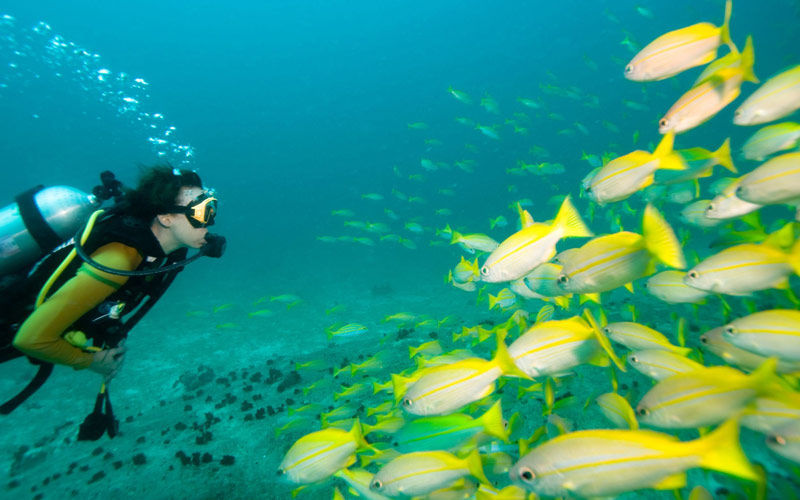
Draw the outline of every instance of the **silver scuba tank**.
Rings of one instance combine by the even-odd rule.
[[[15,202],[0,209],[0,276],[17,272],[36,261],[65,241],[74,236],[101,202],[97,197],[68,186],[56,186],[48,187],[38,186],[17,196]]]

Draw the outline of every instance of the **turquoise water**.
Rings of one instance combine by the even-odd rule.
[[[139,165],[165,161],[195,169],[221,195],[217,231],[229,239],[224,260],[203,259],[184,271],[166,297],[131,334],[128,362],[111,389],[124,434],[111,441],[75,443],[76,427],[92,405],[97,382],[91,374],[61,368],[31,401],[4,420],[14,432],[3,433],[0,463],[8,498],[125,495],[149,498],[287,498],[292,486],[276,480],[275,469],[292,441],[320,427],[315,415],[276,437],[275,430],[294,420],[285,409],[313,402],[338,408],[330,396],[342,385],[362,380],[327,376],[326,368],[388,350],[384,368],[364,379],[381,381],[412,366],[406,348],[438,337],[445,348],[468,348],[488,359],[492,345],[452,342],[452,334],[483,321],[504,322],[512,311],[489,310],[484,294],[459,291],[444,281],[463,253],[435,232],[447,225],[464,233],[485,233],[500,241],[514,232],[518,218],[513,203],[526,198],[535,221],[552,219],[563,196],[570,193],[595,234],[613,232],[611,217],[620,212],[624,229],[639,231],[644,200],[639,194],[628,200],[639,213],[630,215],[613,204],[591,212],[590,201],[580,194],[580,181],[592,168],[581,154],[619,156],[635,149],[652,149],[660,139],[656,122],[697,77],[698,68],[662,82],[643,84],[624,80],[622,70],[637,50],[662,33],[700,21],[722,22],[723,2],[502,2],[227,2],[138,2],[134,7],[88,2],[10,2],[2,6],[0,25],[0,145],[0,201],[36,184],[65,184],[89,191],[101,170],[112,169],[125,183],[135,183]],[[630,320],[629,304],[636,306],[640,320],[674,338],[677,316],[689,323],[688,347],[697,347],[699,334],[755,307],[792,307],[782,292],[759,292],[751,299],[727,298],[734,310],[726,317],[716,297],[703,306],[667,305],[647,295],[638,281],[635,296],[621,289],[603,295],[603,308],[611,321]],[[800,60],[800,8],[796,1],[733,2],[732,37],[740,47],[749,33],[755,40],[756,74],[763,80]],[[558,413],[577,430],[608,425],[594,405],[583,411],[585,400],[611,389],[608,369],[582,365],[556,392],[574,394],[576,402]],[[729,136],[740,173],[756,167],[737,154],[755,128],[731,125],[734,103],[707,123],[678,137],[675,146],[715,149]],[[764,448],[761,435],[742,431],[747,454],[770,471],[770,498],[800,489],[791,467]],[[679,234],[689,230],[685,253],[703,258],[717,251],[706,246],[727,228],[693,229],[677,219],[683,205],[659,199],[656,203]],[[526,437],[543,424],[541,395],[517,398],[514,380],[502,394],[505,415],[520,411]],[[277,382],[244,382],[260,372],[267,381],[271,367],[283,381],[300,361],[324,360],[323,371],[300,371],[302,382],[278,393]],[[423,318],[453,318],[443,327],[420,326],[403,339],[384,316],[405,311]],[[10,393],[31,375],[24,360],[0,366],[2,394]],[[741,484],[693,469],[688,482],[744,495]],[[324,330],[337,322],[367,325],[366,334],[329,344]],[[385,223],[391,232],[413,242],[414,249],[348,225],[345,221]],[[651,382],[631,371],[619,375],[634,406]],[[545,175],[514,175],[518,162],[561,164]],[[783,206],[762,212],[769,230],[793,214]],[[351,402],[360,418],[385,398],[376,395]],[[209,463],[183,465],[177,453],[213,455]],[[328,498],[335,480],[302,493],[311,498]],[[295,294],[302,302],[290,308],[268,297]],[[305,397],[293,391],[322,378],[329,380]],[[198,388],[189,382],[210,369],[214,380]],[[566,318],[582,311],[574,299],[570,311],[556,309],[555,318]],[[544,303],[530,300],[518,304],[534,316]],[[644,491],[625,496],[669,498],[673,493]],[[470,95],[471,105],[453,98],[448,86]],[[475,125],[496,126],[498,140],[481,133]],[[725,175],[718,169],[713,178],[700,180],[704,197],[713,181]],[[490,229],[489,220],[504,215],[509,226]],[[255,411],[269,406],[280,411],[260,419]],[[575,239],[560,242],[559,251],[586,241]],[[420,234],[404,227],[410,221],[423,226]],[[330,213],[344,208],[355,214],[345,218]],[[224,455],[236,457],[233,466],[220,463]],[[496,294],[503,286],[490,284],[484,292]],[[146,464],[132,463],[137,453],[146,455]],[[352,238],[328,243],[321,236]],[[374,246],[351,240],[369,236]],[[743,97],[757,87],[745,82]],[[197,443],[206,430],[214,439]],[[707,365],[722,362],[707,354]],[[518,99],[533,99],[534,109]]]

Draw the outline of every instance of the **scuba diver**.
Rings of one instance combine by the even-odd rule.
[[[118,374],[125,357],[124,341],[131,329],[162,295],[185,265],[201,256],[220,257],[225,250],[225,238],[208,232],[208,227],[214,224],[217,208],[215,192],[204,187],[196,172],[164,166],[155,166],[144,171],[136,189],[124,189],[109,171],[101,175],[104,184],[93,191],[100,199],[116,198],[112,209],[95,211],[77,236],[55,248],[47,253],[39,239],[39,246],[46,254],[25,275],[24,281],[17,280],[13,301],[3,290],[3,315],[18,316],[0,322],[0,335],[13,338],[13,342],[0,342],[0,362],[24,355],[41,367],[33,381],[16,397],[0,406],[0,415],[13,410],[45,381],[55,363],[98,372],[104,380],[93,414],[100,419],[103,402],[110,416],[111,409],[105,385]],[[28,215],[27,227],[31,229],[36,218]],[[200,250],[193,257],[187,258],[188,249]],[[24,215],[23,201],[18,198],[19,212]],[[108,427],[109,435],[113,437],[117,429]]]

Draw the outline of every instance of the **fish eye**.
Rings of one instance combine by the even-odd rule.
[[[666,118],[662,118],[659,122],[659,127],[663,128],[668,126],[669,123],[667,119]]]
[[[715,205],[712,203],[711,203],[706,207],[705,211],[707,212],[711,212],[715,210]]]
[[[519,471],[519,475],[523,480],[527,481],[530,481],[534,479],[535,475],[532,470],[526,467],[522,468],[521,467]]]
[[[633,66],[629,64],[629,65],[626,66],[624,72],[625,70],[625,74],[630,74],[633,70]]]
[[[488,266],[484,265],[481,269],[481,274],[484,275],[488,275],[489,271],[489,270]]]
[[[700,343],[706,344],[708,343],[708,339],[706,335],[702,335],[699,340],[702,342]]]
[[[736,333],[735,327],[733,325],[729,325],[724,328],[724,332],[729,335],[732,335]]]
[[[650,411],[645,407],[640,407],[637,413],[641,416],[648,416],[650,413]]]
[[[592,192],[592,188],[591,185],[587,185],[585,188],[585,192],[590,193]]]
[[[695,270],[692,270],[687,273],[687,276],[692,279],[696,279],[699,277],[699,273]]]
[[[560,283],[564,284],[568,282],[569,279],[567,275],[560,275],[558,279],[559,283]]]
[[[285,470],[281,469],[283,468],[278,468],[276,472],[277,477],[278,476],[281,476],[285,474]]]
[[[611,333],[610,329],[607,327],[603,327],[603,332],[608,335]]]
[[[370,485],[370,489],[375,490],[379,490],[382,486],[382,482],[379,480],[373,480],[371,484]]]
[[[629,358],[632,363],[638,363],[639,361],[637,357],[633,355],[631,355],[630,358]]]
[[[786,444],[786,442],[787,442],[785,438],[779,435],[770,435],[767,439],[767,443],[775,444],[778,445],[782,446]]]
[[[406,407],[410,407],[413,405],[413,401],[412,400],[408,398],[404,398],[402,404]]]

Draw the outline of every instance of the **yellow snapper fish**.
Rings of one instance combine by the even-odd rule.
[[[421,344],[415,347],[413,346],[409,346],[409,358],[414,358],[415,356],[420,354],[424,356],[435,356],[443,353],[442,347],[438,340],[433,340],[428,342]]]
[[[567,308],[569,301],[569,297],[565,296],[563,291],[558,284],[558,278],[561,272],[563,266],[559,264],[551,262],[547,262],[537,267],[522,279],[528,289],[539,298],[554,298],[556,304],[563,308]]]
[[[690,225],[705,228],[713,227],[722,223],[722,219],[712,219],[707,216],[707,210],[712,201],[707,199],[703,199],[699,200],[696,200],[686,205],[681,211],[680,217],[682,221]]]
[[[461,283],[464,283],[475,280],[480,278],[480,270],[478,264],[477,257],[473,262],[467,261],[462,255],[461,260],[455,267],[453,273],[453,279]]]
[[[473,281],[461,282],[455,279],[452,271],[450,271],[447,278],[447,283],[451,283],[455,287],[464,291],[473,292],[477,290],[477,284]]]
[[[610,392],[598,396],[595,400],[603,415],[618,428],[634,430],[638,430],[639,426],[633,409],[627,399],[614,392]]]
[[[570,197],[566,195],[552,224],[538,223],[533,223],[523,228],[506,239],[491,253],[480,269],[481,280],[487,282],[502,282],[515,280],[523,277],[539,265],[550,260],[556,253],[555,246],[564,237],[587,237],[593,235],[581,219],[580,215],[570,201]]]
[[[765,395],[777,389],[779,379],[775,375],[776,359],[770,359],[749,375],[727,366],[704,367],[697,370],[681,373],[661,380],[642,397],[636,409],[640,424],[668,429],[687,429],[718,424],[747,405],[758,396]]]
[[[747,52],[748,56],[744,56],[738,50],[733,43],[729,44],[731,51],[724,56],[716,59],[707,66],[704,69],[695,81],[692,86],[699,84],[713,74],[724,68],[739,68],[743,60],[753,59],[754,52],[752,36],[748,35],[743,52]],[[759,83],[757,79],[752,83]]]
[[[767,437],[766,442],[767,446],[774,452],[788,460],[792,461],[796,464],[800,464],[800,418],[782,426],[777,429]]]
[[[730,420],[712,432],[694,441],[682,442],[670,435],[646,430],[582,430],[559,436],[539,446],[524,456],[514,465],[509,474],[513,481],[540,495],[549,496],[609,497],[644,488],[675,489],[686,486],[686,469],[698,467],[725,473],[752,481],[758,480],[760,476],[748,460],[740,446],[738,425],[735,420]]]
[[[781,360],[793,362],[800,362],[800,311],[787,309],[771,309],[757,312],[735,320],[723,327],[723,337],[738,347],[766,357],[776,357]]]
[[[743,59],[739,66],[722,68],[700,83],[694,86],[680,97],[659,121],[659,132],[663,134],[671,132],[678,134],[691,129],[707,121],[732,102],[739,96],[743,81],[758,81],[752,71],[754,61],[745,57],[753,58],[751,53],[742,53]]]
[[[389,497],[370,490],[370,483],[374,474],[363,469],[354,469],[344,468],[335,473],[334,476],[342,480],[357,493],[359,498],[365,498],[368,500],[389,500]]]
[[[683,149],[677,151],[688,167],[683,170],[659,170],[654,175],[654,182],[658,184],[676,184],[712,176],[714,166],[720,165],[733,173],[738,173],[731,156],[730,138],[726,138],[722,145],[716,151],[710,151],[704,148],[698,147]]]
[[[723,44],[732,45],[729,32],[729,23],[731,12],[731,0],[727,0],[725,10],[725,17],[722,26],[718,27],[706,22],[699,23],[666,33],[658,37],[638,52],[626,66],[624,72],[625,78],[635,81],[653,81],[662,80],[678,74],[693,67],[707,64],[716,58],[718,47]]]
[[[800,64],[778,74],[769,79],[748,97],[734,113],[734,124],[741,125],[755,125],[777,120],[789,115],[800,108]]]
[[[663,217],[652,205],[648,204],[643,217],[643,235],[625,231],[598,237],[588,242],[566,258],[559,279],[559,286],[566,292],[585,294],[593,294],[608,291],[654,273],[657,262],[661,262],[671,267],[682,268],[686,265],[680,244],[671,228]]]
[[[278,474],[285,477],[294,484],[307,484],[326,479],[341,469],[355,463],[355,453],[358,448],[370,446],[363,439],[360,423],[357,419],[349,431],[336,428],[329,428],[307,434],[296,441],[286,453],[278,469]]]
[[[450,85],[447,90],[454,98],[463,103],[467,104],[471,104],[471,99],[468,94],[462,91],[455,89]]]
[[[723,327],[717,327],[700,335],[701,346],[722,359],[727,363],[741,368],[748,371],[753,371],[763,364],[768,358],[741,348],[728,341],[723,335]],[[779,359],[775,371],[780,374],[793,373],[800,373],[800,362],[790,362]]]
[[[684,278],[687,272],[674,270],[665,270],[650,277],[646,283],[645,287],[649,293],[665,302],[673,304],[682,303],[700,304],[705,302],[708,292],[689,286],[684,283]]]
[[[505,331],[497,331],[497,350],[493,359],[489,361],[479,358],[471,358],[444,365],[426,368],[423,375],[409,386],[402,399],[402,406],[409,413],[422,416],[447,414],[457,410],[492,393],[494,389],[494,382],[502,375],[530,378],[516,366],[504,342]]]
[[[673,352],[660,349],[647,349],[643,350],[638,350],[628,354],[627,359],[631,367],[646,376],[654,380],[662,380],[680,373],[684,373],[704,368],[704,365],[690,359],[683,354]]]
[[[800,420],[800,393],[788,389],[779,391],[774,394],[756,398],[742,413],[740,420],[742,426],[763,434],[772,433],[782,426],[793,421]]]
[[[783,122],[776,124],[767,126],[760,129],[749,138],[742,147],[742,155],[747,159],[757,161],[763,161],[768,157],[777,152],[794,148],[800,141],[800,123],[792,122]]]
[[[654,174],[658,169],[683,170],[688,167],[680,155],[673,151],[674,134],[667,134],[662,139],[653,153],[641,150],[637,150],[615,159],[602,166],[591,179],[585,189],[591,198],[598,203],[603,204],[622,200],[627,198],[634,193],[654,183]]]
[[[522,297],[526,299],[536,299],[547,300],[547,297],[538,294],[530,289],[525,283],[524,278],[522,278],[509,282],[509,288],[513,293]]]
[[[332,325],[326,328],[326,334],[329,340],[340,338],[344,338],[359,335],[367,332],[368,328],[362,324],[350,323],[342,326]]]
[[[442,416],[424,417],[408,422],[392,436],[392,447],[402,453],[421,451],[443,450],[456,451],[482,433],[507,442],[509,434],[502,416],[501,404],[499,400],[480,417],[474,418],[461,412]]]
[[[622,364],[614,353],[608,340],[601,331],[578,315],[565,320],[554,320],[538,323],[529,329],[508,347],[508,351],[517,367],[532,378],[550,375],[557,375],[565,373],[576,366],[587,363],[599,366],[608,366],[611,358],[622,370]]]
[[[633,322],[614,322],[606,325],[603,329],[604,333],[613,341],[618,343],[632,350],[655,349],[667,350],[682,355],[687,355],[692,349],[672,345],[668,338],[661,333],[645,325]]]
[[[495,295],[488,294],[489,310],[497,307],[503,310],[507,309],[517,304],[517,298],[514,292],[509,288],[503,288]]]
[[[475,251],[492,252],[500,245],[496,241],[487,235],[478,233],[472,234],[463,234],[456,231],[452,231],[451,240],[450,244],[458,244],[466,251],[471,254],[475,254]]]
[[[490,484],[483,471],[480,455],[477,449],[473,450],[466,458],[461,459],[450,453],[441,451],[416,452],[400,455],[382,467],[378,473],[374,476],[370,484],[371,490],[390,497],[412,497],[425,495],[450,485],[463,477],[471,475],[483,483]]]
[[[760,209],[762,205],[748,202],[740,199],[736,195],[736,190],[745,176],[743,176],[726,185],[721,193],[714,197],[706,208],[705,215],[708,219],[720,220],[740,217]]]
[[[800,275],[800,242],[796,243],[791,251],[787,252],[768,242],[758,244],[747,243],[733,246],[703,260],[686,273],[684,283],[692,287],[709,292],[733,295],[748,295],[756,291],[772,288],[786,289],[789,285],[788,278],[793,272]]]
[[[787,203],[794,205],[800,204],[800,152],[791,152],[772,158],[744,176],[736,189],[736,196],[745,201],[762,205]]]

